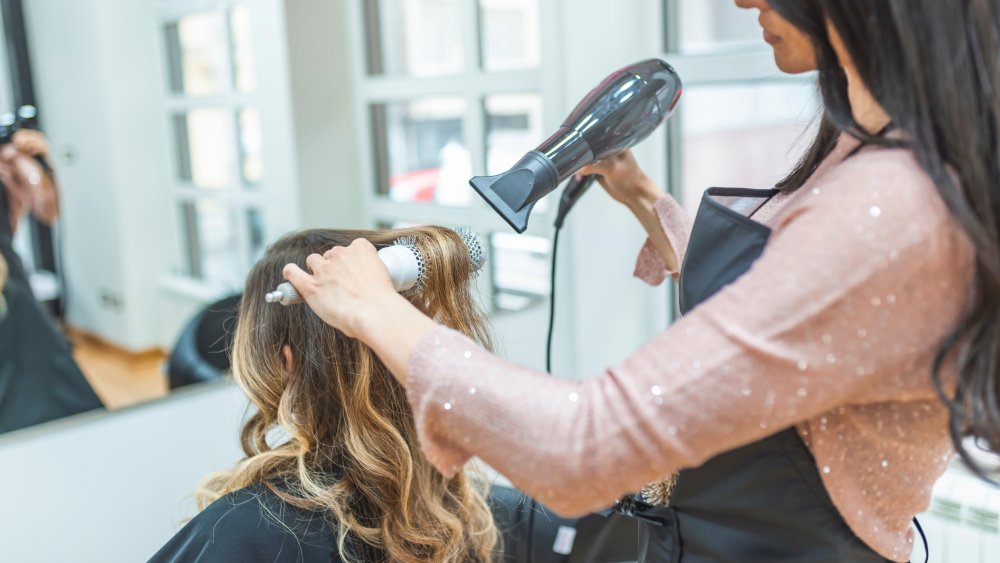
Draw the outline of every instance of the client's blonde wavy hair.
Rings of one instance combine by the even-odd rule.
[[[257,408],[242,430],[241,443],[246,456],[234,469],[209,476],[197,494],[199,509],[226,494],[254,484],[266,486],[283,501],[300,508],[324,514],[337,533],[342,558],[358,561],[357,548],[380,550],[389,561],[491,562],[498,535],[484,493],[464,472],[452,479],[445,479],[420,452],[414,421],[404,390],[368,347],[328,326],[305,305],[282,306],[265,303],[264,295],[282,282],[282,268],[288,263],[304,264],[306,257],[364,237],[380,248],[405,235],[414,239],[430,272],[423,292],[410,298],[424,313],[489,347],[491,343],[482,313],[474,300],[470,283],[474,269],[464,244],[453,230],[430,227],[395,231],[352,231],[312,230],[289,235],[274,244],[250,272],[241,304],[232,353],[232,374]],[[284,345],[290,345],[293,365],[287,371],[282,350]]]

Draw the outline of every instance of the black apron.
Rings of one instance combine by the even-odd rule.
[[[32,293],[27,274],[18,256],[13,250],[13,236],[10,221],[5,187],[0,183],[0,252],[8,264],[9,278],[2,292],[7,310],[0,320],[0,433],[6,432],[98,408],[103,406],[73,359],[69,345]]]
[[[640,517],[639,562],[660,563],[776,562],[789,561],[832,562],[882,562],[886,561],[855,536],[836,509],[820,478],[813,456],[793,427],[751,444],[716,456],[697,468],[681,471],[668,508],[641,507],[633,511]],[[679,282],[681,313],[685,314],[743,275],[762,253],[772,231],[748,217],[778,191],[723,188],[712,188],[705,193],[692,230]]]

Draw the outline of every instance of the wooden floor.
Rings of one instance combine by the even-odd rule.
[[[79,331],[69,330],[69,337],[73,345],[73,356],[98,395],[108,409],[116,409],[167,396],[167,379],[162,367],[167,356],[161,351],[155,350],[138,353],[132,353]]]

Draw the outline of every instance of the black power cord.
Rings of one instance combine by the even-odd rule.
[[[561,224],[555,228],[551,254],[549,316],[547,332],[546,357],[546,372],[552,375],[552,349],[554,330],[557,260],[558,243],[561,230]],[[535,515],[538,507],[535,498],[529,499],[526,541],[527,546],[526,563],[533,563],[533,548],[535,521]]]
[[[557,260],[559,236],[566,217],[570,210],[587,191],[596,179],[594,175],[582,177],[575,177],[570,180],[562,195],[554,224],[554,231],[551,255],[549,311],[546,347],[546,357],[545,364],[547,373],[552,374],[552,350],[554,331],[556,288]],[[537,502],[533,497],[529,499],[526,539],[527,549],[525,563],[533,563],[533,551],[535,516],[538,507]]]
[[[554,330],[555,306],[556,287],[557,257],[559,235],[561,231],[561,227],[557,227],[554,232],[552,247],[550,278],[549,320],[548,321],[546,353],[546,372],[552,375],[552,349]]]

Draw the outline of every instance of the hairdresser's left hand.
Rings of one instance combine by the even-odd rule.
[[[378,257],[375,247],[367,240],[359,238],[346,247],[334,247],[323,255],[315,254],[309,256],[306,261],[310,274],[294,264],[288,264],[283,271],[284,276],[298,291],[313,311],[325,322],[349,336],[357,338],[361,337],[367,321],[379,310],[394,306],[396,300],[405,301],[394,289],[385,266]]]

